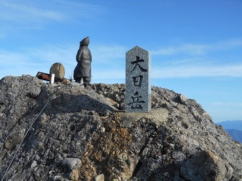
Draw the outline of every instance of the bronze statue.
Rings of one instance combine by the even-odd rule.
[[[76,56],[76,60],[78,63],[76,67],[75,68],[74,73],[74,77],[75,81],[81,83],[82,80],[83,82],[85,87],[90,84],[91,78],[91,65],[92,57],[91,52],[88,47],[89,43],[89,37],[85,37],[80,43],[80,47],[78,51]]]

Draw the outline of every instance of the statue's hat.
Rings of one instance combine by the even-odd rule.
[[[85,37],[82,41],[81,39],[80,45],[83,46],[88,46],[89,44],[89,37]]]

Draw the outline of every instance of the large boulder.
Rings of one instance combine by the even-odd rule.
[[[50,74],[55,74],[56,79],[59,80],[63,80],[65,75],[65,69],[63,65],[64,64],[59,63],[55,63],[51,66],[50,70]]]
[[[82,87],[75,83],[63,84],[59,83],[52,85],[47,84],[31,76],[22,76],[20,77],[5,77],[0,82],[0,176],[7,180],[80,180],[91,181],[95,179],[113,181],[141,181],[146,180],[163,181],[194,181],[206,180],[217,181],[239,181],[242,177],[242,145],[232,140],[221,127],[214,124],[209,115],[193,100],[167,89],[155,87],[152,88],[152,110],[148,113],[123,113],[123,104],[125,87],[121,84],[108,85],[104,84],[94,84],[87,88]],[[15,153],[15,158],[10,166]],[[9,165],[10,169],[6,170]]]

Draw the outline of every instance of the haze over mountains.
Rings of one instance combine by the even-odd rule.
[[[233,120],[231,121],[227,121],[219,122],[218,124],[222,126],[223,126],[223,127],[233,139],[237,141],[242,143],[242,120]]]
[[[226,129],[226,130],[228,133],[234,140],[242,143],[242,131],[234,129]]]
[[[230,120],[232,121],[227,121],[219,122],[218,124],[222,126],[226,129],[232,129],[241,130],[242,132],[242,120]]]

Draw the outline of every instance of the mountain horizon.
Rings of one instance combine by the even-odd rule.
[[[236,141],[242,143],[242,131],[234,129],[226,129],[226,132]]]
[[[242,131],[242,120],[229,120],[227,121],[217,122],[217,124],[223,126],[225,130],[226,129],[233,129]]]

